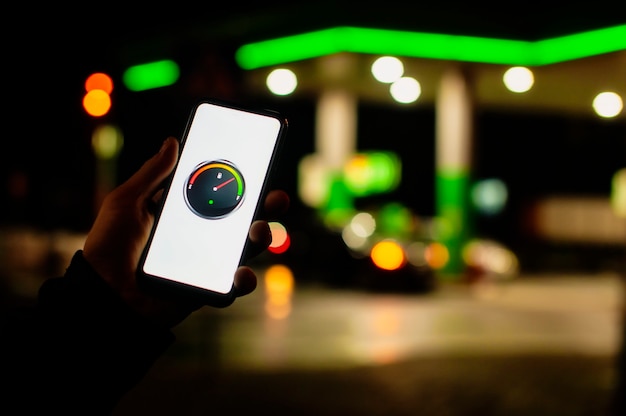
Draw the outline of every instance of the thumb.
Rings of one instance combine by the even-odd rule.
[[[130,177],[122,186],[125,192],[129,192],[138,195],[142,194],[148,196],[154,194],[162,184],[165,179],[172,171],[178,159],[178,141],[173,137],[168,137],[163,143],[159,152],[146,161],[137,172]]]

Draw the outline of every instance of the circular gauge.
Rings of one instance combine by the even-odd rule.
[[[185,199],[189,207],[194,213],[203,218],[216,219],[224,217],[239,207],[244,198],[245,186],[243,177],[237,168],[230,162],[222,160],[205,162],[195,167],[193,171],[189,176],[185,185]]]

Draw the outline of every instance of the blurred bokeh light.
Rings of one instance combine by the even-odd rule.
[[[97,89],[101,90],[110,95],[113,90],[113,82],[110,76],[104,73],[94,73],[89,76],[85,82],[85,90],[88,92]]]
[[[109,94],[104,91],[100,89],[93,89],[86,93],[83,99],[83,106],[86,112],[90,115],[95,117],[99,117],[107,114],[110,109],[112,104],[111,99]]]
[[[620,95],[614,92],[602,92],[595,97],[593,101],[593,107],[595,111],[599,116],[607,118],[611,118],[616,116],[620,114],[623,108],[623,101]]]
[[[506,185],[502,180],[495,178],[490,179],[486,179],[476,182],[471,191],[471,195],[472,201],[478,212],[487,215],[494,215],[502,212],[506,205],[508,197],[508,190]]]
[[[281,254],[287,251],[291,244],[291,240],[286,228],[282,223],[274,221],[268,223],[269,225],[272,237],[272,240],[267,250],[275,254]]]
[[[402,61],[395,57],[389,56],[384,56],[379,58],[372,64],[371,71],[375,79],[383,83],[392,83],[401,78],[404,73],[404,67]]]
[[[626,168],[622,168],[616,172],[612,179],[611,200],[612,207],[616,215],[623,218],[626,218]]]
[[[426,259],[430,267],[434,269],[441,269],[448,263],[449,259],[449,251],[446,246],[440,243],[436,242],[432,242],[427,246],[424,254]]]
[[[532,87],[534,83],[534,76],[533,72],[529,69],[525,67],[512,67],[507,70],[504,75],[503,78],[504,83],[507,88],[508,89],[513,92],[520,93],[529,91]]]
[[[393,82],[390,87],[390,93],[394,100],[400,103],[406,104],[411,103],[417,101],[421,94],[421,85],[415,78],[411,77],[405,76]]]
[[[119,128],[110,124],[103,124],[96,127],[92,135],[92,145],[95,155],[100,159],[111,159],[118,155],[123,146],[123,134]]]
[[[284,319],[291,313],[291,299],[293,294],[295,282],[293,274],[290,268],[282,264],[273,264],[266,269],[264,275],[264,283],[266,299],[265,306],[265,311],[270,318],[277,319]]]
[[[126,69],[122,75],[125,86],[131,91],[137,92],[142,91],[169,86],[174,84],[179,80],[180,74],[180,69],[178,64],[174,61],[170,59],[149,62],[132,66]]]
[[[398,242],[391,240],[384,240],[377,243],[372,247],[370,255],[373,262],[379,268],[386,270],[395,270],[400,268],[406,263],[406,257],[402,247]]]
[[[288,95],[294,92],[298,84],[297,77],[293,71],[285,68],[281,68],[271,71],[267,77],[266,84],[269,90],[276,95]]]

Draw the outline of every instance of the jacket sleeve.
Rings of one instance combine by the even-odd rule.
[[[46,281],[40,288],[36,306],[11,316],[2,327],[2,374],[5,398],[14,404],[14,409],[23,409],[18,414],[33,414],[36,410],[49,414],[109,414],[122,397],[142,379],[154,363],[174,341],[174,335],[169,329],[156,326],[130,308],[94,271],[78,251],[74,256],[64,276]]]

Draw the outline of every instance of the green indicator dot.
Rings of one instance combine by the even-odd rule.
[[[213,201],[212,199],[208,201],[209,205],[215,204],[214,203],[214,199]]]

